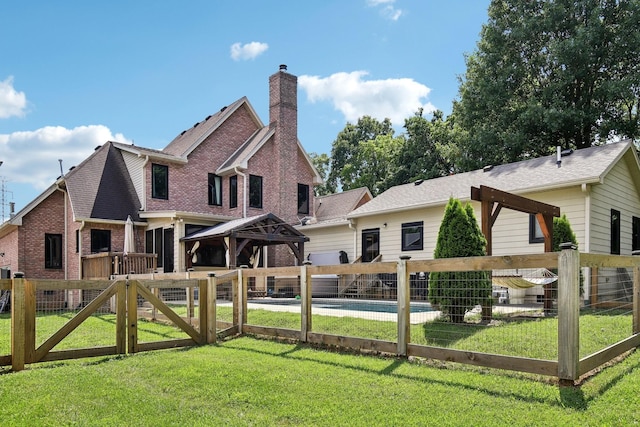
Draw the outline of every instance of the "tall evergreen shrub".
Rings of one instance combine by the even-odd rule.
[[[466,271],[462,272],[431,272],[429,283],[429,301],[438,307],[453,323],[462,323],[466,312],[472,309],[477,305],[485,303],[491,296],[492,287],[489,272],[483,271]],[[459,200],[450,198],[445,210],[438,236],[434,253],[434,258],[444,258],[482,256],[486,255],[486,241],[478,225],[473,209],[469,203],[463,207]]]

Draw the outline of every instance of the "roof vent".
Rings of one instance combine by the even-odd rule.
[[[77,166],[73,166],[69,168],[69,171],[71,171],[75,169],[76,167]]]
[[[423,183],[424,181],[424,179],[419,179],[415,181],[414,184],[416,186],[417,186]]]
[[[225,106],[221,108],[220,112],[222,112],[226,110],[227,108],[227,106]]]
[[[94,151],[96,151],[102,147],[99,145],[95,147]]]
[[[286,64],[282,64],[279,66],[279,70],[282,71],[287,71],[287,66]]]
[[[483,167],[483,172],[488,172],[492,170],[494,166],[492,165],[487,165]]]
[[[561,157],[565,157],[571,155],[573,153],[573,149],[566,149],[561,151]]]
[[[205,119],[205,121],[206,121],[212,117],[212,115],[208,115]]]
[[[180,134],[180,136],[184,135],[186,132],[186,130],[183,130]]]
[[[199,122],[198,122],[194,124],[193,127],[194,128],[198,126],[199,124]]]

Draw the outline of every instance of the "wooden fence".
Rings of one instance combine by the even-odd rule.
[[[196,345],[215,342],[218,337],[249,334],[291,339],[303,342],[393,354],[398,356],[427,358],[557,377],[561,380],[572,381],[618,356],[640,345],[640,257],[582,254],[571,248],[555,253],[411,261],[405,258],[395,262],[362,263],[325,266],[306,265],[294,267],[243,269],[215,273],[199,272],[123,276],[111,281],[34,281],[18,278],[12,280],[12,355],[0,357],[0,363],[11,364],[14,370],[23,369],[25,364],[48,360],[124,353],[187,345]],[[554,315],[557,323],[557,357],[551,360],[481,351],[472,351],[411,342],[411,275],[421,272],[488,271],[536,268],[558,270],[557,311]],[[396,288],[393,296],[397,311],[394,319],[396,328],[395,339],[387,340],[347,336],[314,331],[312,285],[315,278],[329,275],[342,278],[388,275],[396,275]],[[627,336],[594,352],[580,357],[580,312],[583,301],[580,295],[580,267],[593,269],[622,268],[632,271],[632,325]],[[100,289],[100,296],[86,306],[63,328],[36,349],[34,338],[35,319],[34,296],[38,289],[67,289],[71,288]],[[107,300],[113,303],[117,326],[113,346],[53,352],[55,345]],[[281,301],[298,303],[299,329],[248,323],[248,314],[257,295],[265,301],[270,292],[281,297]],[[158,320],[160,315],[189,335],[188,339],[138,343],[136,322],[144,315]],[[198,300],[198,315],[194,317],[189,309],[186,319],[178,315],[159,298],[162,289],[186,289],[186,307]],[[223,299],[231,306],[232,316],[220,322],[216,311]],[[153,312],[142,313],[139,306],[140,297],[153,306]],[[282,298],[284,290],[292,289],[297,298]],[[0,280],[0,289],[8,287]]]

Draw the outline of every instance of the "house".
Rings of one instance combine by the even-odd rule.
[[[96,148],[92,155],[60,177],[38,197],[0,226],[0,267],[6,271],[22,271],[28,277],[59,279],[76,279],[89,276],[107,276],[113,273],[112,264],[124,274],[131,271],[122,261],[142,254],[153,258],[154,263],[141,264],[137,271],[153,268],[164,272],[233,267],[266,246],[245,244],[231,260],[225,254],[224,239],[217,245],[200,244],[196,255],[192,242],[188,253],[184,237],[217,225],[240,219],[252,218],[284,224],[274,232],[286,231],[287,238],[302,243],[308,239],[288,225],[299,224],[302,217],[314,216],[313,187],[322,180],[297,137],[297,77],[288,73],[283,64],[278,71],[269,77],[269,124],[262,122],[246,97],[227,105],[180,133],[162,151],[110,141]],[[287,249],[267,248],[259,257],[261,265],[291,265],[297,261]],[[129,216],[133,222],[135,247],[133,252],[124,254],[125,224]],[[106,269],[95,268],[97,261],[105,265]]]
[[[391,188],[338,219],[326,223],[319,220],[314,224],[298,227],[310,240],[305,249],[307,253],[331,250],[326,242],[336,242],[332,249],[349,251],[352,259],[359,258],[365,263],[379,258],[384,261],[393,261],[406,254],[415,260],[432,259],[444,208],[450,197],[471,203],[480,221],[480,203],[471,200],[471,187],[487,186],[559,207],[569,220],[582,252],[631,255],[632,251],[640,249],[640,166],[635,148],[630,140],[554,155],[427,180],[421,180]],[[544,240],[534,216],[520,212],[502,209],[493,227],[493,255],[508,255],[544,252]],[[589,285],[590,275],[586,274],[585,298],[589,297]],[[515,292],[521,301],[524,294]],[[339,228],[333,222],[345,224]]]

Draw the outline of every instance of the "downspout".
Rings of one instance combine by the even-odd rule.
[[[349,229],[353,230],[353,255],[354,253],[353,260],[357,259],[357,229],[355,225],[355,223],[353,219],[349,219],[349,221],[348,225]]]
[[[64,257],[64,280],[68,280],[68,255],[69,251],[68,247],[69,243],[67,213],[67,192],[65,191],[57,185],[56,190],[63,192],[63,202],[64,206],[63,210],[64,214],[64,240],[65,244],[64,246],[65,250]]]
[[[142,211],[146,211],[146,167],[150,160],[149,156],[147,155],[146,154],[142,167],[143,178],[142,181],[142,188],[143,200],[141,200],[141,209]]]
[[[591,217],[591,203],[590,186],[584,183],[580,186],[585,198],[584,215],[584,232],[585,236],[584,241],[585,246],[583,252],[590,253],[591,229],[590,221]],[[584,293],[583,298],[585,301],[590,299],[591,281],[591,267],[584,267],[582,272],[584,279]]]
[[[243,177],[243,210],[242,217],[245,218],[247,217],[247,183],[246,176],[243,172],[239,171],[237,166],[235,166],[234,169],[235,173]]]
[[[82,255],[83,251],[82,244],[82,232],[85,227],[86,223],[87,222],[83,220],[79,228],[78,233],[78,257],[79,269],[78,273],[79,275],[78,279],[82,279],[83,272],[82,269]]]

